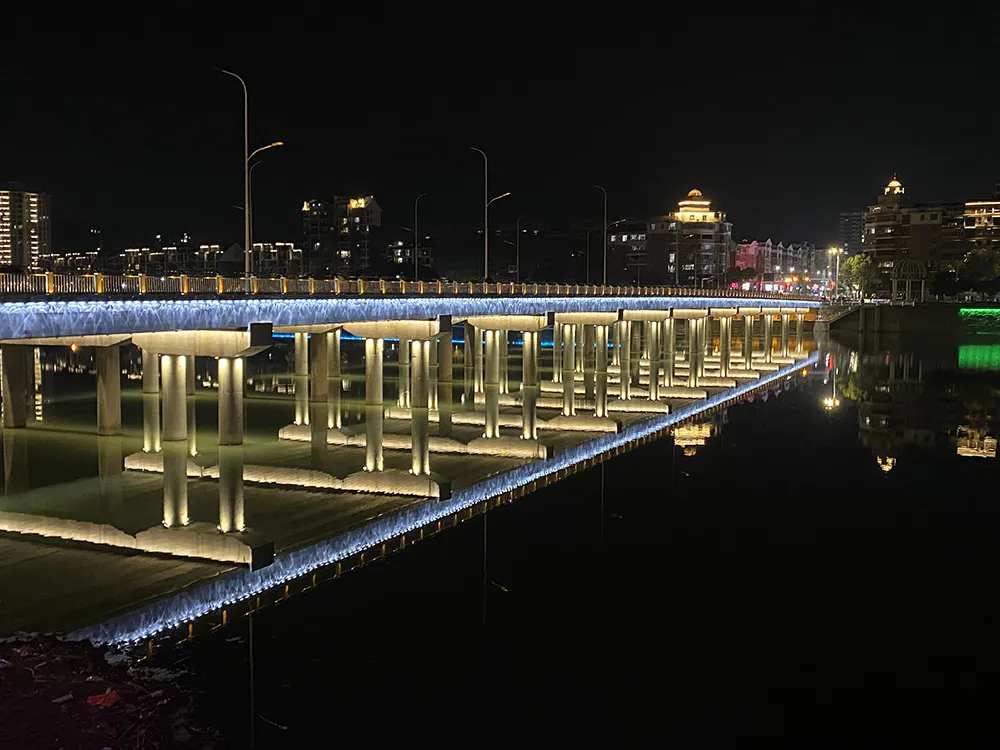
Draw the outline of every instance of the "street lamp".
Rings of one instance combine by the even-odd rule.
[[[251,177],[253,168],[261,162],[256,162],[249,165],[247,172],[247,184],[248,188],[247,193],[247,213],[249,217],[246,239],[248,246],[247,264],[248,274],[251,267],[249,258],[252,257],[252,200]],[[282,141],[277,141],[257,149],[249,155],[248,162],[259,153],[274,147],[279,147],[284,145]]]
[[[414,248],[413,252],[414,270],[414,281],[417,281],[419,276],[419,262],[418,258],[419,244],[418,221],[418,204],[420,199],[426,195],[426,193],[422,193],[415,198],[414,205]]]
[[[603,268],[602,285],[606,285],[607,281],[606,275],[607,267],[607,193],[604,187],[595,184],[591,186],[602,191],[604,200],[603,223],[604,227],[603,246]]]
[[[836,257],[836,267],[834,281],[834,297],[839,293],[839,274],[840,256],[845,252],[842,248],[836,247],[832,247],[827,251]]]
[[[509,196],[511,194],[509,191],[496,196],[486,202],[486,218],[488,223],[488,209],[491,204],[496,201]],[[484,280],[488,278],[488,234],[485,243],[485,248],[484,261],[486,273],[484,275]],[[484,230],[487,225],[484,223]]]
[[[495,201],[510,195],[510,191],[489,200],[488,173],[488,159],[486,153],[481,149],[474,147],[469,148],[475,151],[482,155],[484,159],[484,266],[484,280],[488,279],[488,256],[489,242],[488,219],[488,209],[490,204]]]
[[[246,84],[242,77],[230,71],[216,67],[215,69],[237,79],[243,87],[244,111],[244,157],[245,161],[244,178],[245,193],[244,198],[245,232],[245,280],[247,293],[251,292],[251,282],[250,277],[251,273],[250,248],[251,237],[250,218],[250,188],[249,165],[250,158],[249,145],[248,96]]]

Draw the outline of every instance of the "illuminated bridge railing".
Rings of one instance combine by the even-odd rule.
[[[559,284],[539,283],[503,283],[350,279],[339,278],[331,279],[251,277],[249,281],[244,277],[176,275],[172,276],[105,274],[74,275],[49,273],[31,274],[0,274],[0,296],[90,295],[111,296],[211,295],[310,296],[516,296],[650,296],[695,296],[767,299],[796,299],[789,295],[729,289],[703,289],[683,287]]]

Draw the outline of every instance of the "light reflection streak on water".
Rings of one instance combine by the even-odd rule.
[[[818,352],[788,365],[770,375],[738,385],[700,401],[679,408],[674,412],[629,426],[620,433],[605,435],[573,447],[554,457],[524,465],[457,492],[447,501],[430,501],[376,520],[329,540],[278,556],[271,566],[258,571],[240,570],[205,585],[167,597],[129,613],[70,634],[69,638],[109,645],[135,643],[232,603],[249,598],[322,567],[347,558],[401,535],[418,529],[485,500],[508,492],[550,474],[671,426],[770,383],[774,383],[818,362]]]

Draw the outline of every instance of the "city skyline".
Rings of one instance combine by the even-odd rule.
[[[710,23],[718,34],[710,51],[682,31],[708,20],[696,15],[677,17],[671,26],[615,40],[621,47],[596,47],[594,35],[584,34],[579,49],[564,50],[543,24],[516,37],[518,54],[495,54],[505,35],[503,24],[478,35],[423,36],[417,60],[398,46],[361,40],[340,46],[328,65],[318,51],[271,36],[274,52],[296,48],[295,56],[233,54],[228,43],[211,50],[217,57],[122,64],[97,53],[81,58],[72,39],[32,67],[7,64],[3,76],[8,107],[31,116],[8,121],[0,155],[4,178],[52,195],[56,245],[63,225],[98,226],[109,246],[135,243],[154,235],[186,232],[216,241],[240,240],[242,192],[242,91],[238,82],[211,68],[218,63],[241,74],[249,87],[251,149],[280,139],[286,146],[266,154],[254,176],[255,238],[274,241],[298,238],[301,201],[331,195],[377,195],[391,225],[408,224],[414,198],[423,192],[421,225],[434,232],[473,230],[481,225],[482,162],[469,146],[488,152],[491,188],[512,193],[490,219],[507,224],[525,212],[553,226],[601,219],[601,196],[590,187],[594,182],[607,186],[609,215],[641,218],[669,212],[678,198],[697,186],[725,209],[734,224],[734,238],[836,243],[838,214],[862,207],[894,172],[934,200],[962,200],[989,193],[1000,171],[996,155],[982,148],[997,120],[993,101],[981,101],[975,118],[954,118],[943,108],[918,108],[872,91],[881,71],[898,66],[930,92],[947,90],[953,80],[973,89],[988,76],[986,47],[969,43],[959,60],[943,45],[923,50],[936,33],[930,22],[890,35],[890,20],[875,16],[857,28],[824,12],[809,18],[714,18]],[[781,37],[771,50],[754,47],[755,34]],[[389,21],[385,41],[405,41]],[[824,54],[826,41],[852,54]],[[266,37],[251,32],[246,39],[251,48]]]

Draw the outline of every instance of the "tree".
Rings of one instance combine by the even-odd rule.
[[[757,277],[759,272],[754,268],[741,268],[737,266],[731,266],[726,272],[725,281],[727,285],[732,283],[741,284],[746,281],[754,281]]]
[[[859,296],[863,297],[865,290],[870,287],[877,274],[877,270],[874,263],[869,255],[861,253],[849,257],[841,264],[838,285],[845,284],[858,292]]]
[[[990,247],[979,246],[974,248],[967,253],[957,265],[957,275],[959,279],[966,288],[977,287],[995,280],[1000,274],[1000,250]]]

